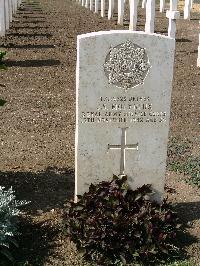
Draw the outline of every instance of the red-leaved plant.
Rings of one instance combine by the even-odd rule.
[[[64,215],[64,221],[67,233],[71,240],[76,243],[78,249],[84,250],[84,254],[86,258],[94,261],[98,265],[116,265],[115,263],[120,261],[124,264],[133,262],[151,263],[160,262],[167,259],[177,249],[173,244],[177,231],[177,219],[175,214],[171,209],[169,204],[165,201],[160,205],[154,201],[150,201],[149,196],[152,192],[151,185],[144,185],[134,191],[129,189],[126,176],[121,178],[114,176],[111,182],[102,182],[96,185],[91,184],[88,192],[82,196],[78,196],[78,203],[70,202],[70,203]]]

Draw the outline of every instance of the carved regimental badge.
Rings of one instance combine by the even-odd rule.
[[[130,41],[126,41],[126,42],[111,48],[106,58],[104,66],[104,70],[110,84],[113,84],[117,86],[126,90],[134,87],[140,84],[143,84],[149,70],[150,66],[149,60],[147,55],[145,49],[135,44]]]

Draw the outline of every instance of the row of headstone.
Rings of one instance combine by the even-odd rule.
[[[146,13],[145,32],[148,33],[154,33],[154,31],[155,25],[154,27],[155,19],[155,0],[143,0],[142,3],[142,7],[146,7]],[[167,15],[166,15],[169,20],[168,35],[170,37],[175,38],[176,30],[176,19],[178,19],[180,14],[177,10],[177,0],[170,0],[170,10],[167,11]],[[97,13],[100,11],[101,17],[105,17],[105,7],[106,9],[105,1],[107,0],[101,0],[100,6],[99,5],[99,0],[77,0],[81,5],[87,8],[91,8],[89,9],[94,12]],[[129,30],[133,30],[134,31],[136,30],[137,22],[137,12],[139,0],[131,0],[129,1],[130,11],[130,15]],[[125,1],[123,0],[118,0],[118,24],[123,25],[124,21],[124,7]],[[108,18],[109,20],[113,18],[114,13],[114,9],[116,1],[114,0],[108,0]],[[162,10],[164,10],[164,0],[160,0],[162,3]]]
[[[193,6],[193,0],[185,0],[184,7],[184,19],[190,19],[190,13]],[[166,3],[165,0],[160,0],[160,12],[163,13],[165,11],[166,7],[165,8]],[[177,1],[179,0],[173,0],[174,4],[173,2],[173,6],[176,6],[176,10],[174,11],[177,11]],[[170,5],[171,7],[171,3],[170,1]],[[146,3],[146,0],[142,0],[145,1]]]
[[[6,32],[6,30],[8,30],[13,19],[13,15],[16,13],[17,9],[21,4],[22,0],[0,0],[0,36],[5,36]]]

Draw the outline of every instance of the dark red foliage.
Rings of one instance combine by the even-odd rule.
[[[78,197],[79,199],[78,203],[70,202],[70,206],[67,210],[64,217],[64,221],[68,234],[72,240],[76,243],[77,247],[85,250],[85,256],[90,259],[94,260],[101,265],[111,265],[118,260],[121,260],[129,263],[135,261],[152,263],[150,262],[160,261],[169,256],[174,249],[173,242],[176,235],[176,230],[177,220],[175,215],[171,210],[170,206],[165,201],[160,205],[157,203],[149,200],[149,195],[153,193],[150,185],[144,185],[134,191],[129,189],[127,183],[127,177],[121,178],[114,176],[111,182],[102,182],[96,185],[91,184],[88,192],[83,195]]]

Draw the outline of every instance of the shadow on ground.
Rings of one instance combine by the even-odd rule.
[[[34,12],[32,12],[32,10],[22,10],[22,9],[18,9],[18,11],[17,12],[16,15],[20,15],[20,14],[29,14],[32,15],[32,14],[36,14]],[[43,12],[42,11],[37,11],[37,14],[43,14]],[[21,12],[21,11],[23,11]],[[21,11],[20,10],[21,10]]]
[[[23,11],[31,12],[38,11],[42,12],[42,9],[40,8],[35,8],[28,7],[24,8],[19,8],[18,11]],[[18,12],[18,13],[19,13],[20,12]]]
[[[52,225],[48,222],[45,223],[44,221],[40,222],[36,222],[31,219],[26,217],[27,218],[20,218],[19,227],[19,235],[17,241],[19,245],[19,248],[13,250],[13,254],[16,262],[15,266],[26,266],[24,265],[40,266],[44,265],[44,264],[47,259],[49,255],[57,245],[56,240],[61,231],[58,226]],[[10,266],[10,264],[6,265]]]
[[[176,42],[193,42],[191,40],[184,38],[178,38],[177,37]]]
[[[43,59],[45,60],[30,60],[18,61],[10,60],[6,60],[5,63],[7,67],[35,67],[52,66],[56,66],[60,65],[61,62],[59,60],[51,59],[45,59],[47,60]]]
[[[28,265],[43,266],[50,253],[54,258],[54,249],[58,248],[61,244],[61,239],[63,239],[62,215],[62,211],[67,200],[74,199],[74,169],[59,169],[55,167],[48,167],[45,171],[37,172],[0,172],[0,185],[8,188],[12,186],[18,200],[25,200],[31,202],[23,207],[24,214],[20,217],[18,225],[19,233],[17,241],[19,245],[19,248],[14,248],[12,252],[16,261],[16,266]],[[6,262],[5,266],[11,266],[10,262]],[[60,260],[63,255],[60,254]]]
[[[195,221],[200,219],[200,202],[182,202],[180,203],[176,203],[174,206],[175,209],[179,216],[180,221],[184,223],[185,224]]]
[[[13,25],[12,28],[13,29],[19,30],[20,29],[28,29],[26,30],[31,29],[29,30],[37,29],[35,30],[40,29],[47,29],[50,27],[46,26],[29,26],[31,25],[23,26],[17,26]],[[26,22],[22,22],[25,24],[26,24]]]
[[[74,191],[74,169],[59,169],[55,167],[50,167],[43,171],[35,173],[31,172],[0,172],[0,184],[7,188],[12,186],[18,199],[32,201],[23,209],[28,213],[20,218],[19,229],[20,234],[18,238],[19,248],[14,250],[14,256],[17,262],[16,265],[27,265],[42,266],[47,260],[49,256],[55,257],[59,256],[59,261],[65,260],[63,251],[60,255],[60,246],[65,249],[67,244],[62,243],[67,240],[63,233],[63,228],[61,225],[62,210],[67,200],[73,199]],[[196,216],[199,202],[190,202],[188,203],[177,203],[174,208],[178,210],[180,215],[187,210],[191,211],[188,215],[190,221],[200,218]],[[196,238],[185,231],[186,227],[183,227],[177,237],[177,245],[183,249],[195,242],[198,242]],[[181,253],[182,259],[188,257],[183,250]],[[185,224],[188,221],[185,216]]]
[[[0,47],[7,48],[25,49],[44,49],[55,48],[55,45],[51,44],[42,44],[36,45],[38,44],[34,45],[30,44],[24,45],[18,45],[13,43],[9,43],[9,45],[1,45]]]
[[[7,36],[11,36],[15,37],[13,36],[20,37],[25,37],[29,38],[34,37],[48,37],[46,38],[52,37],[52,34],[46,33],[31,33],[33,34],[25,33],[8,33]],[[35,22],[25,22],[28,23],[37,23]]]
[[[44,171],[40,172],[0,172],[0,185],[8,188],[12,186],[15,192],[17,199],[29,201],[31,202],[23,208],[27,213],[34,215],[38,213],[38,209],[44,212],[56,208],[62,208],[66,201],[73,198],[74,192],[74,169],[64,169],[52,168],[50,167]]]

